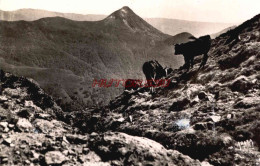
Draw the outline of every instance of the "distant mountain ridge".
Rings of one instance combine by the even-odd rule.
[[[0,10],[0,19],[6,21],[18,21],[22,20],[29,21],[34,21],[42,18],[49,17],[62,17],[73,20],[78,21],[96,21],[104,19],[106,16],[107,15],[88,14],[87,15],[70,13],[63,13],[50,11],[38,9],[18,9],[20,10],[10,11],[6,11]]]
[[[234,26],[234,23],[219,23],[207,22],[193,21],[181,20],[177,19],[157,18],[146,18],[145,20],[158,29],[163,32],[170,35],[175,35],[184,32],[188,32],[192,34],[197,37],[205,35],[210,34],[216,33],[228,27],[233,26]]]
[[[203,35],[216,33],[224,29],[235,25],[232,23],[215,23],[207,22],[191,21],[175,19],[157,18],[144,18],[145,22],[146,21],[154,27],[163,32],[164,33],[171,35],[175,35],[184,32],[188,32],[198,37]],[[11,11],[0,11],[0,20],[13,21],[23,20],[28,21],[33,21],[41,18],[48,17],[57,17],[57,16],[66,18],[77,21],[99,21],[106,18],[108,16],[104,15],[100,15],[90,14],[86,15],[69,13],[62,13],[43,10],[33,9],[19,9],[21,10]]]

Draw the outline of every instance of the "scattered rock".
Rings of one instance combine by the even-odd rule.
[[[20,148],[23,149],[27,148],[27,145],[26,144],[22,144],[21,146],[20,144]]]
[[[51,120],[52,116],[49,114],[44,113],[40,113],[39,115],[38,113],[38,118],[41,119],[47,120]]]
[[[13,140],[10,138],[5,138],[4,141],[5,144],[10,145],[11,144]]]
[[[45,161],[47,165],[56,165],[61,164],[67,160],[65,156],[59,151],[50,151],[46,153],[45,156]]]
[[[186,98],[182,98],[182,99],[174,101],[172,105],[169,109],[169,111],[180,111],[184,109],[190,104],[190,100]]]
[[[6,95],[11,97],[14,98],[18,98],[21,93],[21,89],[20,88],[16,89],[6,88],[3,92],[3,94],[7,94]]]
[[[199,91],[198,98],[201,100],[206,100],[207,99],[207,95],[206,92],[202,91],[200,93]]]
[[[30,163],[30,161],[29,160],[25,160],[25,163],[29,165]]]
[[[87,142],[89,138],[86,134],[86,136],[78,135],[67,134],[66,137],[69,142],[75,144],[83,144],[87,143]]]
[[[221,116],[217,115],[214,115],[210,116],[210,117],[213,122],[219,122],[221,118]]]
[[[84,165],[89,166],[110,166],[111,164],[107,162],[85,162]],[[112,165],[113,165],[113,164],[112,163]]]
[[[122,122],[126,120],[122,117],[116,120],[119,122]]]
[[[0,127],[5,128],[9,127],[8,126],[8,122],[0,122]]]
[[[176,119],[175,124],[176,124],[178,129],[181,130],[182,130],[186,129],[190,127],[190,119],[186,118],[182,118],[177,120]]]
[[[199,103],[199,99],[198,98],[194,98],[196,99],[192,100],[190,105],[193,106]]]
[[[30,113],[29,109],[23,109],[17,113],[17,115],[23,118],[24,118],[28,119],[31,115],[31,111]]]
[[[0,96],[0,103],[3,103],[7,101],[9,99],[5,96]]]
[[[27,119],[23,118],[19,118],[18,123],[17,121],[16,127],[21,131],[25,132],[26,131],[27,132],[33,130],[33,126],[32,125]]]
[[[227,117],[227,119],[231,119],[232,118],[232,114],[228,114]]]
[[[194,127],[195,130],[203,130],[207,129],[207,123],[203,122],[199,122],[201,123],[196,123]]]
[[[41,108],[35,105],[33,101],[25,101],[25,102],[24,106],[27,107],[32,108],[38,111],[41,111]]]
[[[8,163],[8,156],[9,158],[8,154],[4,154],[6,153],[0,151],[0,162],[1,164],[5,164]]]
[[[223,133],[220,137],[222,141],[225,146],[230,145],[232,143],[232,139],[230,135],[224,133],[224,135]]]
[[[231,83],[230,88],[232,91],[236,91],[240,92],[245,93],[253,86],[252,82],[249,81],[247,77],[243,76],[241,76],[237,78]]]
[[[46,120],[40,119],[36,119],[34,122],[35,127],[39,129],[40,129],[40,131],[44,133],[48,133],[53,130],[54,126],[55,125],[50,122]]]
[[[101,162],[102,161],[100,157],[95,153],[93,151],[89,151],[91,152],[87,153],[87,155],[82,155],[78,158],[80,159],[82,163],[90,162],[94,162],[92,163],[97,162]]]
[[[30,151],[32,152],[32,161],[37,162],[39,160],[40,156],[41,155],[34,150]]]
[[[89,152],[89,148],[83,148],[83,153],[86,154]]]
[[[234,106],[234,108],[249,108],[258,106],[260,103],[260,97],[245,97],[247,98],[243,98],[243,99],[236,102]]]
[[[201,105],[198,109],[199,113],[200,112],[206,113],[212,111],[212,107],[207,105],[208,104],[205,104]]]

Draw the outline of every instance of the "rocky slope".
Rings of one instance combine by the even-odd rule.
[[[214,33],[210,35],[212,39],[214,39],[219,36],[235,28],[236,28],[235,24],[234,26],[228,27],[220,31],[221,32]]]
[[[113,131],[119,131],[132,135],[145,137],[156,141],[162,144],[165,148],[176,150],[194,159],[198,159],[201,161],[206,161],[213,165],[260,165],[260,149],[260,81],[260,14],[233,29],[221,35],[212,41],[212,46],[209,53],[209,59],[205,68],[198,70],[201,61],[201,57],[195,58],[195,65],[193,69],[187,72],[186,70],[177,69],[167,78],[171,79],[171,85],[167,88],[156,88],[156,94],[151,95],[147,89],[142,88],[136,91],[126,91],[114,100],[106,107],[99,109],[90,110],[86,113],[79,113],[81,118],[74,118],[75,125],[85,132],[91,132],[96,131],[103,132],[108,130]]]
[[[66,118],[66,116],[53,100],[32,80],[21,77],[17,77],[8,73],[4,73],[1,69],[0,74],[1,81],[0,84],[1,88],[0,95],[0,165],[78,165],[84,165],[88,166],[95,165],[105,166],[112,165],[192,165],[200,165],[201,163],[175,150],[169,150],[160,144],[152,140],[146,138],[134,136],[119,132],[111,132],[83,134],[77,129],[63,122]]]

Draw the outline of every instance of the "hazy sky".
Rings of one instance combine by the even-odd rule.
[[[120,8],[124,6],[128,6],[137,14],[142,17],[149,17],[172,18],[190,20],[199,21],[222,22],[239,22],[244,21],[260,13],[260,0],[0,0],[0,10],[14,10],[23,8],[27,8],[42,9],[53,11],[64,12],[79,13],[84,14],[103,14],[107,15]]]

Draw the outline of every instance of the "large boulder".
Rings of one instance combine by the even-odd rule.
[[[144,137],[131,136],[127,134],[118,132],[112,133],[114,132],[107,132],[102,135],[92,134],[91,137],[90,142],[91,149],[95,149],[96,153],[105,161],[112,160],[120,165],[199,165],[200,162],[192,159],[190,157],[183,155],[177,151],[173,150],[167,150],[159,143]]]

